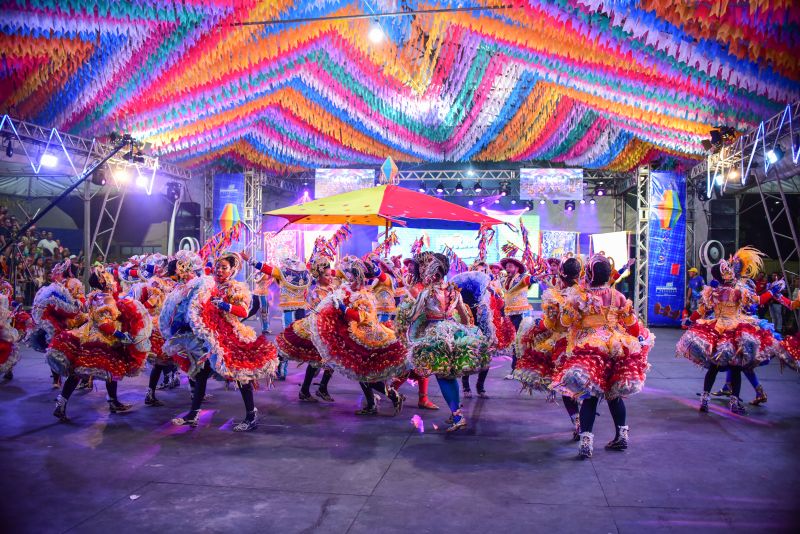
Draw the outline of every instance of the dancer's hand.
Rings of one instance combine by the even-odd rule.
[[[120,331],[121,330],[117,330],[113,333],[114,337],[118,339],[124,343],[129,343],[127,344],[133,343],[133,339],[128,333]]]
[[[230,312],[231,308],[232,308],[231,304],[228,303],[220,299],[212,299],[212,304],[216,306],[219,309],[226,312]]]

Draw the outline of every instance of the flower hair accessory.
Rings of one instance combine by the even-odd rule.
[[[595,269],[600,263],[609,265],[609,271],[610,269],[610,263],[607,257],[602,253],[597,253],[592,256],[587,260],[585,275],[590,284],[593,282]]]

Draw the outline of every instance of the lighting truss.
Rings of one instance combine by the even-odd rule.
[[[638,168],[637,177],[637,186],[636,190],[637,198],[636,250],[636,274],[634,284],[634,306],[640,318],[647,323],[648,301],[648,267],[649,233],[650,191],[651,169],[649,165]]]

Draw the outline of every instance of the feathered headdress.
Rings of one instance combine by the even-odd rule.
[[[763,268],[763,258],[765,255],[760,251],[750,246],[746,246],[741,248],[735,253],[731,262],[733,266],[734,273],[737,277],[752,278],[758,274]]]

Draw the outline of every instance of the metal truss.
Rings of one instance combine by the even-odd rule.
[[[637,198],[636,250],[636,272],[634,284],[634,306],[640,318],[647,323],[648,301],[648,254],[649,248],[650,196],[651,166],[643,166],[638,169],[636,194]]]
[[[483,170],[473,170],[465,169],[463,170],[400,170],[398,174],[400,181],[451,181],[470,180],[481,181],[479,180],[491,181],[495,180],[502,181],[511,181],[518,178],[518,171],[511,169]]]
[[[790,268],[791,262],[800,262],[800,242],[795,222],[795,214],[791,213],[787,198],[787,193],[783,188],[783,181],[779,178],[775,180],[776,192],[767,192],[762,184],[762,180],[757,173],[755,179],[766,218],[776,251],[777,257],[784,279],[788,284],[791,279],[789,275],[797,276],[798,272]],[[800,324],[800,315],[796,309],[794,312],[796,321]],[[770,210],[770,206],[776,206],[777,209]],[[764,180],[769,179],[768,174]],[[785,253],[781,250],[789,250]]]
[[[202,219],[203,227],[203,233],[200,240],[204,243],[214,234],[213,229],[213,185],[214,181],[213,174],[209,171],[207,171],[204,176],[204,190]]]
[[[255,258],[258,251],[262,249],[263,239],[261,231],[263,206],[263,176],[259,172],[252,170],[246,170],[244,173],[244,182],[243,221],[248,229],[250,234],[245,240],[245,245],[244,249],[251,257]],[[254,270],[250,264],[246,263],[244,267],[244,271],[245,279],[249,281],[252,287],[254,284],[253,278]]]
[[[127,187],[118,188],[110,187],[106,187],[103,199],[92,240],[90,251],[87,255],[86,261],[86,265],[91,265],[92,257],[95,253],[104,261],[108,261],[108,255],[119,219],[121,211],[128,189]]]
[[[615,231],[625,231],[625,201],[624,196],[620,195],[614,196],[614,219],[613,219]]]
[[[4,142],[9,138],[16,138],[34,170],[37,175],[42,165],[28,150],[28,145],[44,146],[47,151],[51,146],[55,149],[59,148],[65,153],[76,174],[79,174],[73,163],[73,156],[78,155],[90,159],[95,158],[99,159],[113,149],[113,145],[109,143],[104,143],[94,139],[89,139],[58,131],[54,128],[47,128],[13,118],[5,114],[0,121],[0,133],[3,137]],[[186,181],[191,179],[190,171],[169,163],[162,161],[157,157],[144,155],[144,162],[135,164],[139,167],[157,171],[162,175],[167,177]],[[118,165],[128,165],[132,164],[120,156],[116,156],[109,161]]]
[[[686,191],[686,245],[686,264],[687,270],[692,267],[696,267],[696,263],[698,255],[696,248],[695,225],[696,194],[693,188],[692,189],[687,182]],[[738,238],[738,216],[737,219],[737,240]],[[737,214],[738,212],[738,204],[737,206]]]
[[[800,121],[800,101],[787,105],[784,110],[742,135],[731,145],[723,147],[717,152],[709,155],[705,160],[690,170],[689,179],[693,182],[706,175],[706,190],[709,197],[715,184],[721,185],[724,192],[728,187],[739,188],[757,185],[751,181],[756,173],[751,173],[756,154],[760,152],[764,175],[767,176],[770,169],[776,162],[770,162],[767,152],[779,146],[779,141],[786,139],[791,147],[789,155],[796,165],[800,156],[800,141],[795,134],[794,125]],[[730,170],[737,171],[735,178]],[[762,186],[767,180],[761,179]]]

